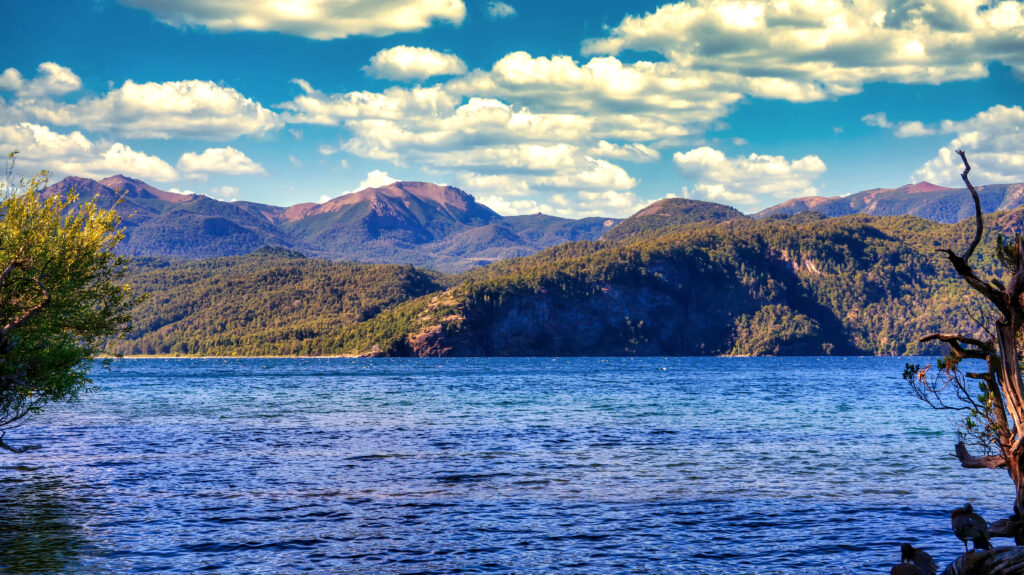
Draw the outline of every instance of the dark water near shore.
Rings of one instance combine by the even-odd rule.
[[[954,440],[946,415],[931,411],[910,396],[900,378],[905,360],[888,358],[671,358],[667,359],[225,360],[124,360],[112,371],[95,374],[100,390],[72,407],[55,407],[6,438],[13,443],[43,443],[45,449],[20,456],[0,454],[0,573],[291,573],[654,573],[757,574],[888,573],[904,540],[922,545],[945,565],[962,547],[949,531],[949,510],[969,500],[991,520],[1009,515],[1013,489],[1004,471],[961,470],[951,454]]]

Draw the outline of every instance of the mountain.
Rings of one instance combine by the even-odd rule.
[[[873,189],[842,197],[809,197],[793,199],[754,214],[754,218],[783,217],[807,211],[817,212],[830,217],[858,214],[880,216],[913,215],[934,221],[950,223],[974,216],[974,206],[970,193],[964,188],[947,188],[926,182],[922,182],[893,189]],[[984,213],[1014,209],[1024,205],[1024,184],[999,184],[976,187]]]
[[[876,217],[857,215],[832,218],[734,219],[722,223],[705,222],[615,241],[567,243],[528,257],[508,260],[464,274],[461,282],[442,292],[407,301],[368,320],[341,329],[322,344],[336,353],[427,356],[730,355],[908,354],[937,352],[938,347],[918,344],[919,336],[939,330],[975,334],[978,330],[967,310],[979,303],[969,294],[935,246],[965,247],[972,223],[942,224],[910,216]],[[996,234],[1024,229],[1024,209],[987,216],[986,233],[974,263],[983,276],[999,275],[992,252]]]
[[[246,255],[198,260],[169,260],[154,258],[135,258],[130,271],[130,282],[136,290],[151,294],[133,312],[134,329],[124,341],[114,342],[109,351],[128,354],[241,355],[308,355],[321,351],[310,348],[311,342],[334,333],[341,327],[374,317],[382,311],[411,298],[438,291],[449,285],[444,276],[406,266],[338,263],[319,258],[310,258],[283,248],[262,248]]]
[[[582,239],[597,239],[614,220],[595,218],[573,220],[540,215],[503,217],[457,188],[420,182],[399,182],[338,197],[322,204],[306,203],[283,207],[241,201],[226,202],[200,195],[165,192],[138,180],[119,175],[97,181],[84,178],[68,177],[44,190],[44,194],[67,194],[73,189],[83,198],[97,197],[103,207],[112,207],[122,214],[126,237],[118,249],[128,255],[170,258],[206,258],[247,254],[265,245],[284,247],[327,258],[374,263],[412,264],[455,272],[506,258],[531,254],[550,246]]]
[[[608,229],[603,235],[602,239],[615,240],[655,230],[660,230],[676,226],[709,221],[717,222],[746,217],[736,209],[726,205],[710,202],[678,198],[667,198],[654,203]]]
[[[140,181],[120,175],[98,180],[69,177],[43,190],[43,195],[77,193],[80,198],[95,198],[102,207],[116,209],[122,216],[125,238],[118,246],[118,251],[129,255],[192,258],[201,258],[249,253],[265,245],[293,246],[294,242],[288,234],[263,217],[258,217],[234,204],[195,194],[180,194],[162,191]]]
[[[204,355],[394,355],[398,356],[659,355],[919,354],[936,352],[939,346],[918,344],[920,335],[942,330],[979,335],[970,315],[978,304],[935,248],[946,245],[962,252],[971,236],[973,221],[943,224],[912,216],[882,217],[856,215],[827,218],[813,211],[787,218],[704,220],[611,239],[570,242],[449,277],[418,270],[410,266],[342,264],[280,248],[263,248],[249,255],[201,260],[136,259],[129,281],[152,296],[136,311],[135,332],[110,350],[128,353]],[[546,230],[565,234],[564,227],[605,228],[606,221],[566,222],[544,216],[528,216],[472,228],[450,237],[479,234],[479,246],[545,236]],[[972,262],[982,277],[999,277],[996,237],[1024,230],[1024,208],[985,216],[986,233]],[[458,245],[474,245],[464,236]]]

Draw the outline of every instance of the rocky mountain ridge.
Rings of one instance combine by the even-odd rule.
[[[343,195],[322,203],[304,203],[283,207],[244,201],[222,201],[203,195],[168,192],[122,174],[98,180],[70,176],[46,189],[43,194],[77,192],[80,197],[97,197],[102,205],[115,208],[123,215],[126,237],[118,249],[129,255],[190,259],[242,255],[266,246],[278,246],[329,259],[371,263],[412,264],[448,272],[458,272],[510,258],[529,255],[549,247],[580,240],[615,240],[696,223],[800,216],[833,217],[861,214],[881,216],[914,215],[937,222],[957,222],[974,214],[970,196],[964,189],[946,188],[925,182],[893,188],[877,188],[842,197],[809,197],[790,200],[749,216],[723,204],[680,198],[661,199],[622,221],[611,218],[568,219],[545,215],[501,216],[459,188],[423,182],[400,182]],[[1011,210],[1024,204],[1024,183],[979,186],[983,211]]]

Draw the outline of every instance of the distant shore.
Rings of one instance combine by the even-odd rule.
[[[205,356],[175,355],[124,355],[119,358],[115,356],[101,356],[101,359],[320,359],[343,358],[360,358],[368,356],[354,355],[318,355],[314,356],[298,355],[259,355]]]

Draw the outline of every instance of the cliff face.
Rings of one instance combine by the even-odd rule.
[[[456,289],[449,295],[459,310],[409,337],[411,355],[521,356],[694,355],[728,354],[781,355],[835,353],[862,353],[842,334],[842,326],[806,292],[794,270],[784,260],[771,261],[769,285],[735,282],[739,267],[702,268],[701,262],[664,260],[640,271],[602,282],[543,281],[533,286],[505,286],[475,290]],[[805,312],[797,317],[787,306],[768,302],[791,302]],[[747,345],[741,341],[760,337],[760,343]],[[823,323],[832,330],[825,334]],[[780,328],[773,338],[777,323]]]

